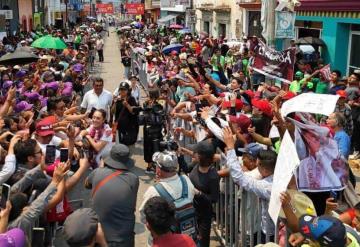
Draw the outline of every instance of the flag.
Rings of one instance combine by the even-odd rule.
[[[320,70],[321,75],[328,81],[330,80],[331,71],[330,68],[330,64],[329,64],[325,66],[321,69]]]

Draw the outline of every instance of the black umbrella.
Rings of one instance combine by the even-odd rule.
[[[297,45],[309,45],[322,46],[326,46],[325,42],[322,39],[313,37],[302,37],[304,38],[299,38],[296,42]]]
[[[19,51],[18,49],[14,51],[16,52],[10,53],[8,53],[4,55],[0,58],[0,64],[3,65],[9,65],[26,64],[30,63],[35,62],[39,59],[39,57],[31,53],[20,49]]]

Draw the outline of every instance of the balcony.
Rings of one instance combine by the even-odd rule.
[[[160,8],[160,0],[152,0],[152,6],[153,10],[155,8]]]
[[[237,0],[237,5],[238,3],[240,7],[248,9],[260,9],[261,7],[261,0]]]

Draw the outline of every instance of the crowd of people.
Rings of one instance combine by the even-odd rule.
[[[140,210],[143,223],[147,223],[146,204],[150,199],[159,196],[166,199],[179,210],[187,202],[179,203],[184,187],[184,180],[187,184],[188,196],[194,208],[196,235],[193,239],[197,246],[209,246],[211,226],[214,212],[213,204],[217,203],[222,193],[220,187],[222,179],[229,176],[242,189],[258,197],[262,206],[260,225],[261,232],[252,236],[256,245],[275,240],[275,228],[268,211],[277,159],[285,133],[289,133],[298,148],[299,139],[306,149],[299,149],[300,168],[296,169],[286,191],[282,193],[280,199],[282,204],[280,240],[279,244],[284,247],[286,241],[295,246],[359,246],[357,210],[359,199],[355,191],[356,180],[347,160],[359,158],[360,97],[359,87],[360,71],[352,71],[349,76],[341,77],[341,72],[333,68],[329,77],[324,69],[326,65],[320,57],[310,61],[292,44],[297,51],[294,78],[291,83],[278,83],[253,69],[258,37],[245,37],[237,46],[223,38],[214,38],[206,34],[193,34],[175,29],[140,23],[135,29],[120,29],[120,45],[123,65],[127,68],[124,77],[134,81],[139,79],[128,71],[138,73],[143,69],[139,59],[146,64],[147,79],[141,82],[148,88],[149,95],[142,108],[138,108],[138,102],[129,96],[132,107],[129,113],[138,116],[132,123],[137,123],[136,128],[143,124],[144,159],[148,164],[146,173],[156,173],[157,183],[145,192]],[[304,93],[339,96],[332,114],[317,114],[293,112],[285,116],[281,113],[283,103]],[[341,186],[331,181],[321,188],[327,175],[337,173]],[[134,126],[124,124],[121,136],[132,136]],[[148,246],[167,246],[154,244],[162,237],[152,232]],[[332,154],[319,151],[330,147],[329,142],[334,148]],[[177,223],[184,221],[179,215],[174,215]],[[255,206],[249,198],[248,208]],[[286,240],[285,227],[291,237]],[[323,169],[330,172],[323,176]],[[168,235],[164,239],[171,241]]]
[[[358,238],[360,201],[355,191],[356,180],[347,162],[349,157],[357,159],[359,150],[360,93],[359,89],[360,71],[354,71],[347,77],[341,77],[340,71],[332,70],[329,80],[322,69],[325,65],[322,59],[310,62],[297,53],[294,80],[291,84],[278,84],[253,69],[257,37],[245,38],[238,45],[232,46],[222,37],[216,39],[204,33],[196,34],[136,21],[127,29],[128,22],[119,27],[120,58],[124,67],[124,79],[116,78],[111,82],[119,85],[113,93],[104,88],[104,79],[89,74],[97,50],[99,63],[103,62],[104,34],[95,22],[75,27],[72,31],[47,28],[38,32],[22,33],[12,38],[4,38],[1,48],[2,55],[21,48],[39,56],[38,62],[1,66],[0,149],[1,164],[0,179],[1,188],[0,235],[1,246],[52,246],[56,231],[61,229],[62,237],[69,246],[135,246],[135,213],[140,179],[134,173],[135,163],[131,158],[132,145],[141,140],[139,133],[142,127],[144,160],[147,164],[146,172],[155,181],[144,194],[139,208],[141,220],[148,232],[147,246],[209,246],[214,207],[221,196],[221,181],[228,177],[242,189],[254,195],[246,203],[247,208],[254,207],[256,200],[261,204],[259,232],[246,236],[257,244],[277,243],[282,247],[287,242],[294,246],[359,246]],[[268,211],[276,166],[280,165],[277,159],[288,134],[297,145],[300,164],[279,199],[282,205],[279,235]],[[294,112],[282,115],[282,105],[304,93],[339,95],[332,114],[315,114]],[[91,197],[91,207],[74,209],[69,194],[83,179]],[[64,50],[32,48],[31,43],[44,34],[62,39],[68,45]],[[135,58],[143,59],[147,79],[140,81],[139,74],[144,69]],[[148,96],[144,102],[140,98],[143,85]],[[9,197],[4,199],[6,188],[10,188]],[[246,216],[241,221],[253,221]]]

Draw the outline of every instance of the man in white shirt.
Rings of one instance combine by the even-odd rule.
[[[103,62],[104,61],[103,50],[104,45],[104,41],[101,36],[102,35],[98,35],[98,37],[96,41],[96,49],[98,53],[99,58],[99,62]]]
[[[87,92],[84,96],[83,100],[81,104],[81,108],[83,113],[91,111],[92,108],[101,109],[105,110],[107,113],[107,120],[109,120],[110,116],[110,110],[112,102],[112,93],[104,89],[104,82],[102,78],[98,77],[93,82],[93,89]]]

